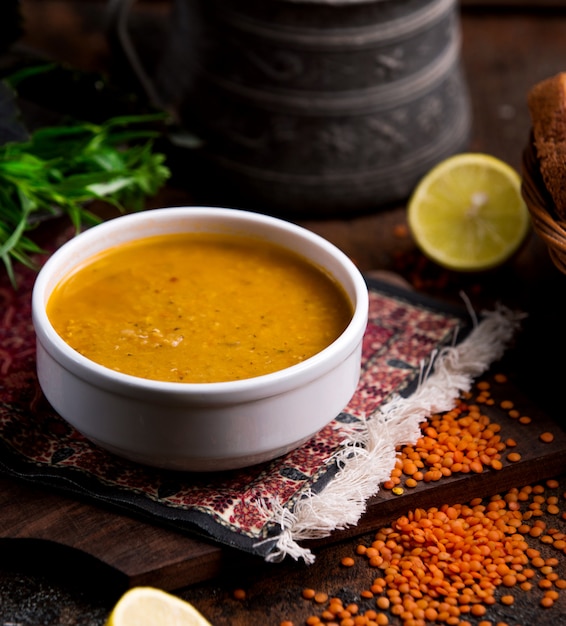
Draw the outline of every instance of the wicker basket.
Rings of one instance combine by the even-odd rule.
[[[560,219],[556,213],[553,200],[545,185],[541,174],[534,140],[531,133],[530,141],[523,153],[522,170],[522,194],[530,213],[533,228],[546,245],[553,262],[562,273],[566,274],[566,221]]]

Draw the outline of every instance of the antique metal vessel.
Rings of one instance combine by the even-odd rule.
[[[208,181],[213,181],[219,200],[272,213],[325,216],[372,210],[407,197],[420,177],[439,161],[467,147],[470,124],[470,105],[460,60],[460,28],[458,0],[176,0],[166,48],[151,83],[155,94],[165,106],[174,107],[184,126],[203,140],[200,156]]]

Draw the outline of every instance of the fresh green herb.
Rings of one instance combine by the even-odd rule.
[[[65,125],[42,128],[36,131],[26,141],[12,141],[0,146],[0,257],[14,286],[15,282],[13,260],[34,268],[32,255],[41,251],[29,234],[43,218],[67,214],[78,233],[83,226],[97,223],[101,220],[87,208],[90,201],[99,199],[111,204],[123,212],[143,209],[145,198],[155,195],[170,175],[164,155],[154,151],[154,140],[161,135],[154,123],[165,118],[162,114],[115,117],[101,124],[75,122]]]

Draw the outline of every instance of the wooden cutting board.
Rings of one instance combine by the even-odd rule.
[[[41,558],[37,546],[49,547],[49,558],[61,559],[80,556],[105,568],[129,586],[149,584],[172,590],[214,578],[245,558],[255,558],[193,535],[184,534],[100,505],[6,477],[0,477],[0,547],[23,548],[33,545],[35,558]],[[314,549],[326,543],[339,541],[372,531],[411,508],[435,506],[444,503],[466,502],[472,498],[487,496],[556,476],[566,471],[566,434],[555,421],[535,406],[513,383],[498,386],[498,399],[512,399],[520,413],[531,417],[531,424],[522,424],[496,405],[486,410],[490,418],[500,424],[503,439],[512,438],[518,443],[514,450],[521,454],[521,460],[515,463],[505,462],[502,470],[455,476],[434,483],[422,484],[411,490],[405,489],[401,496],[383,489],[368,502],[367,510],[356,526],[336,532],[329,538],[303,544]],[[554,441],[544,444],[538,436],[545,431],[554,432]]]

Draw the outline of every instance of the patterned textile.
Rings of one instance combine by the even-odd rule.
[[[461,340],[468,317],[465,312],[379,282],[368,280],[370,296],[370,317],[363,345],[362,373],[357,391],[344,411],[304,445],[282,457],[254,467],[229,472],[200,474],[159,470],[142,466],[116,457],[92,444],[54,412],[42,395],[35,375],[35,337],[31,320],[31,294],[35,273],[19,268],[17,291],[13,289],[4,273],[0,273],[0,470],[10,475],[59,489],[69,494],[77,494],[158,523],[200,534],[224,544],[264,556],[273,549],[281,526],[269,503],[276,501],[289,512],[306,493],[321,493],[336,474],[335,456],[352,434],[369,415],[395,394],[409,395],[414,389],[425,364],[436,349]]]

